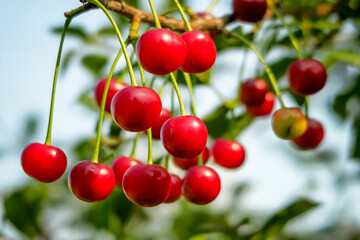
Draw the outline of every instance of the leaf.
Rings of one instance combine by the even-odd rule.
[[[86,68],[95,75],[98,76],[101,74],[102,70],[107,63],[108,61],[109,60],[105,57],[100,55],[94,54],[89,54],[91,55],[87,55],[82,58],[82,63],[85,68]]]
[[[352,145],[352,157],[358,160],[359,162],[360,158],[360,113],[354,120],[353,124],[354,134],[355,135],[354,138]]]
[[[234,139],[247,127],[253,122],[254,118],[251,116],[247,114],[243,114],[233,119],[235,120],[230,120],[230,126],[228,131],[227,134],[226,133],[228,139]]]
[[[66,52],[65,56],[64,56],[62,61],[61,68],[63,70],[67,69],[67,66],[68,68],[70,62],[73,58],[75,56],[76,52],[75,50],[71,50],[67,52]]]
[[[335,50],[337,51],[332,51],[327,54],[325,59],[323,62],[323,63],[327,68],[337,62],[341,62],[358,67],[360,67],[360,54],[352,51],[344,50]]]
[[[211,137],[216,138],[222,137],[226,132],[229,128],[230,120],[226,118],[226,114],[229,112],[229,108],[228,108],[224,106],[219,106],[221,107],[216,108],[213,112],[204,118],[203,121],[208,129],[208,133]]]
[[[79,102],[88,108],[95,111],[100,111],[100,109],[96,103],[93,96],[88,92],[86,92],[81,95],[80,96],[78,100]]]
[[[113,36],[115,35],[116,37],[116,31],[115,31],[113,26],[107,26],[102,28],[96,33],[100,36]]]
[[[85,31],[82,27],[78,26],[72,26],[70,27],[69,27],[66,34],[68,35],[66,36],[72,36],[80,38],[84,40],[86,40],[88,34]],[[63,27],[55,27],[51,29],[53,33],[62,35],[61,34],[63,33]]]

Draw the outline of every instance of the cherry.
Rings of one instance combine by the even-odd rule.
[[[199,157],[197,155],[197,157],[189,159],[172,158],[174,159],[174,163],[179,167],[185,170],[186,170],[194,166],[198,165],[198,161]],[[209,151],[207,147],[205,147],[201,154],[202,154],[202,160],[204,165],[208,162],[209,156]]]
[[[144,33],[139,39],[136,46],[136,52],[140,65],[147,71],[153,74],[158,75],[165,75],[175,71],[181,67],[185,60],[187,54],[187,50],[186,45],[183,39],[177,34],[169,30],[165,29],[153,29]]]
[[[311,119],[307,119],[307,129],[304,134],[292,140],[294,144],[302,150],[309,150],[317,148],[321,142],[324,136],[324,130],[322,126],[318,121]]]
[[[257,107],[261,105],[264,101],[265,100],[265,96],[268,90],[267,88],[267,84],[264,80],[260,79],[251,79],[249,80],[248,80],[243,83],[242,84],[240,88],[240,101],[249,107]]]
[[[234,11],[233,15],[234,15],[236,19],[249,22],[256,22],[262,19],[266,12],[267,8],[267,4],[266,0],[233,0],[233,11]]]
[[[196,204],[207,204],[213,201],[217,197],[219,193],[221,188],[221,184],[220,179],[217,173],[212,169],[206,166],[194,166],[187,171],[183,181],[182,189],[184,197],[189,201]]]
[[[187,55],[184,63],[180,69],[185,72],[192,73],[200,73],[205,71],[209,69],[214,64],[216,57],[216,48],[214,43],[210,36],[204,32],[197,30],[193,30],[195,31],[186,32],[181,35],[186,44],[187,48]]]
[[[21,163],[22,167],[26,174],[35,179],[41,182],[49,183],[55,181],[61,177],[64,173],[66,169],[67,163],[67,158],[64,152],[60,149],[53,146],[43,144],[39,143],[32,143],[26,147],[22,153],[21,158]]]
[[[202,12],[201,13],[197,13],[194,15],[198,18],[206,20],[210,20],[214,19],[214,16],[208,13]],[[209,35],[212,39],[216,38],[217,34],[218,36],[218,31],[215,29],[209,31]]]
[[[289,85],[293,92],[299,95],[304,96],[316,93],[324,87],[327,79],[327,75],[326,70],[322,63],[316,60],[312,59],[302,59],[294,61],[289,67],[287,73]]]
[[[164,123],[161,129],[161,140],[163,145],[168,152],[174,157],[183,159],[187,159],[196,157],[202,152],[206,145],[208,134],[207,129],[204,123],[198,118],[194,116],[188,115],[186,116],[180,116],[171,118]]]
[[[269,115],[272,111],[274,106],[275,98],[274,94],[270,92],[267,92],[265,96],[265,99],[261,105],[257,107],[247,107],[247,113],[255,117],[260,117]]]
[[[91,202],[100,201],[106,199],[112,192],[115,186],[116,179],[114,173],[111,168],[105,165],[100,163],[96,163],[89,161],[81,161],[76,164],[71,170],[68,177],[68,184],[70,189],[75,196],[79,199],[86,202]]]
[[[136,204],[145,207],[152,207],[160,204],[164,202],[168,197],[170,193],[172,184],[171,177],[166,169],[158,165],[136,165],[129,168],[124,175],[122,184],[124,192],[129,199]]]
[[[110,112],[111,101],[114,95],[120,90],[126,87],[128,87],[128,85],[123,83],[119,83],[116,79],[111,79],[105,105],[105,111]],[[100,80],[95,87],[94,92],[96,102],[99,107],[101,107],[101,105],[103,94],[105,89],[106,81],[107,83],[107,78],[103,78],[105,79]]]
[[[165,203],[170,203],[174,202],[180,198],[182,194],[182,180],[179,176],[172,174],[171,175],[170,174],[171,178],[172,185],[171,190],[169,195],[165,201]]]
[[[297,108],[283,108],[278,110],[273,114],[272,119],[272,127],[275,133],[279,138],[286,139],[293,139],[300,136],[306,131],[307,127],[307,122],[305,117],[301,111]]]
[[[212,152],[214,157],[214,161],[218,164],[226,168],[228,168],[232,169],[240,167],[243,163],[245,158],[245,151],[242,145],[238,142],[224,139],[217,139],[214,143],[212,148]]]
[[[152,127],[152,138],[158,140],[160,140],[160,134],[161,128],[165,121],[167,121],[171,116],[171,112],[165,108],[162,108],[160,115],[157,121],[156,122]],[[145,134],[147,134],[147,131],[145,131]]]
[[[143,131],[153,126],[157,121],[160,115],[161,110],[162,106],[161,100],[158,94],[153,90],[149,88],[145,87],[139,87],[129,87],[125,88],[117,93],[113,98],[111,105],[111,113],[115,121],[122,129],[133,132],[138,132]]]
[[[125,173],[129,168],[135,165],[142,164],[144,164],[140,161],[129,157],[122,156],[115,158],[111,165],[111,167],[113,170],[116,177],[116,185],[121,188],[122,188],[122,180]]]

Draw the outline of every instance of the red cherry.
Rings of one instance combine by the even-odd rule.
[[[219,193],[221,188],[221,184],[220,179],[217,173],[212,169],[208,167],[204,166],[194,166],[187,171],[185,176],[183,182],[182,188],[184,197],[189,201],[196,204],[207,204],[213,201],[217,197]]]
[[[260,79],[251,79],[246,81],[241,85],[240,92],[240,101],[249,107],[257,107],[261,105],[264,101],[265,100],[265,96],[268,90],[267,88],[267,84],[264,80]]]
[[[275,98],[274,94],[270,92],[269,92],[265,94],[265,99],[261,105],[257,107],[247,107],[247,113],[255,117],[260,117],[269,115],[272,111],[274,106]]]
[[[116,179],[114,173],[111,168],[105,165],[100,163],[96,163],[89,161],[81,161],[76,164],[71,170],[68,177],[68,181],[69,187],[73,194],[79,199],[86,202],[91,202],[100,201],[106,199],[112,192],[115,186]]]
[[[161,140],[163,145],[168,152],[173,156],[177,158],[186,159],[192,158],[196,157],[202,152],[206,145],[208,134],[207,129],[204,123],[197,117],[188,115],[189,116],[183,116],[175,117],[171,118],[164,123],[161,129]]]
[[[185,42],[187,47],[187,54],[186,59],[184,63],[180,69],[185,72],[192,73],[200,73],[205,71],[209,69],[214,64],[216,57],[216,48],[214,43],[210,36],[204,32],[197,30],[192,31],[183,33],[181,36]]]
[[[317,148],[321,142],[324,136],[324,130],[322,126],[318,121],[311,119],[307,119],[307,129],[304,134],[292,140],[295,144],[298,147],[302,150],[309,150]]]
[[[165,121],[167,121],[171,116],[171,112],[168,110],[164,108],[162,108],[160,115],[158,119],[154,125],[152,127],[152,138],[158,140],[160,140],[160,134],[161,128]],[[145,134],[147,134],[147,131],[145,131]]]
[[[185,170],[189,169],[190,168],[197,165],[198,163],[198,155],[197,157],[189,159],[172,158],[174,159],[174,163],[179,167]],[[202,154],[202,160],[204,165],[208,162],[209,156],[209,151],[207,147],[205,147],[201,154]]]
[[[214,143],[214,144],[212,148],[212,152],[214,157],[214,161],[218,164],[226,168],[232,169],[240,167],[243,163],[245,158],[245,151],[242,145],[238,142],[224,139],[217,139]]]
[[[122,188],[122,180],[125,173],[129,168],[135,165],[142,164],[144,164],[140,161],[129,157],[122,156],[115,158],[111,165],[111,167],[113,170],[116,177],[116,185],[121,188]]]
[[[110,85],[109,88],[107,95],[105,106],[105,111],[110,112],[111,101],[114,95],[120,90],[126,87],[128,87],[128,85],[123,83],[119,83],[116,79],[111,79]],[[101,107],[101,105],[103,94],[105,89],[106,81],[107,83],[107,78],[103,78],[105,79],[100,80],[95,87],[94,92],[96,102],[99,107]]]
[[[175,71],[181,67],[185,60],[187,54],[187,50],[186,45],[183,39],[177,34],[169,30],[165,29],[152,29],[143,34],[139,39],[136,46],[136,52],[140,65],[147,71],[153,74],[158,75],[165,75]]]
[[[124,175],[122,184],[124,192],[129,199],[136,204],[145,207],[152,207],[158,205],[162,203],[166,200],[170,193],[172,184],[170,175],[166,169],[158,165],[135,165],[128,169]]]
[[[171,190],[169,195],[165,201],[165,203],[170,203],[174,202],[180,198],[182,194],[182,180],[179,176],[172,174],[171,175],[171,179],[172,185]]]
[[[196,13],[196,17],[202,19],[206,20],[210,20],[214,19],[214,16],[208,13],[202,12],[200,13]],[[217,34],[218,36],[218,31],[214,29],[209,31],[209,35],[212,39],[216,38]]]
[[[43,144],[39,143],[32,143],[26,147],[22,153],[21,158],[21,163],[22,167],[26,174],[35,179],[41,182],[50,183],[48,182],[53,182],[60,178],[66,170],[67,162],[67,158],[64,152],[60,149],[53,146]]]
[[[143,131],[153,126],[157,121],[160,115],[161,110],[162,106],[161,100],[158,94],[153,90],[149,88],[143,87],[127,87],[117,93],[113,98],[111,105],[111,113],[115,121],[119,126],[125,130],[133,132],[138,132]]]
[[[267,8],[267,4],[266,0],[233,0],[233,9],[235,18],[239,20],[250,22],[256,22],[262,19],[266,12]]]
[[[287,75],[290,88],[295,93],[299,95],[304,96],[316,93],[324,87],[327,79],[327,75],[326,70],[322,63],[316,60],[312,59],[301,59],[295,61],[289,66]]]

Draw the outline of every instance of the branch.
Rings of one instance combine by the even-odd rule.
[[[106,8],[124,16],[130,19],[136,18],[141,20],[141,22],[145,22],[151,25],[151,26],[155,26],[154,19],[151,13],[143,11],[128,5],[122,0],[99,0]],[[228,23],[233,19],[228,15],[220,18],[208,19],[202,19],[198,18],[194,19],[190,22],[192,28],[198,30],[207,30],[216,29],[220,30]],[[167,17],[159,16],[160,24],[161,22],[162,27],[167,28],[174,31],[185,31],[185,26],[183,21],[176,19]],[[95,6],[89,3],[87,3],[82,6],[74,10],[64,13],[67,18],[76,16],[91,9],[97,8]]]

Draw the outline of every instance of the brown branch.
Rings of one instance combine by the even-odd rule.
[[[143,11],[128,5],[122,0],[99,0],[106,8],[124,16],[130,19],[136,18],[141,20],[141,22],[145,22],[151,25],[151,26],[155,26],[153,17],[151,13]],[[220,18],[208,19],[204,19],[196,18],[198,19],[193,19],[190,23],[193,29],[202,30],[221,29],[228,23],[233,19],[228,15]],[[176,19],[167,17],[159,16],[160,22],[163,28],[167,28],[174,31],[185,31],[184,21]],[[72,11],[65,13],[65,17],[73,17],[91,9],[95,7],[92,4],[88,3],[81,7]]]

